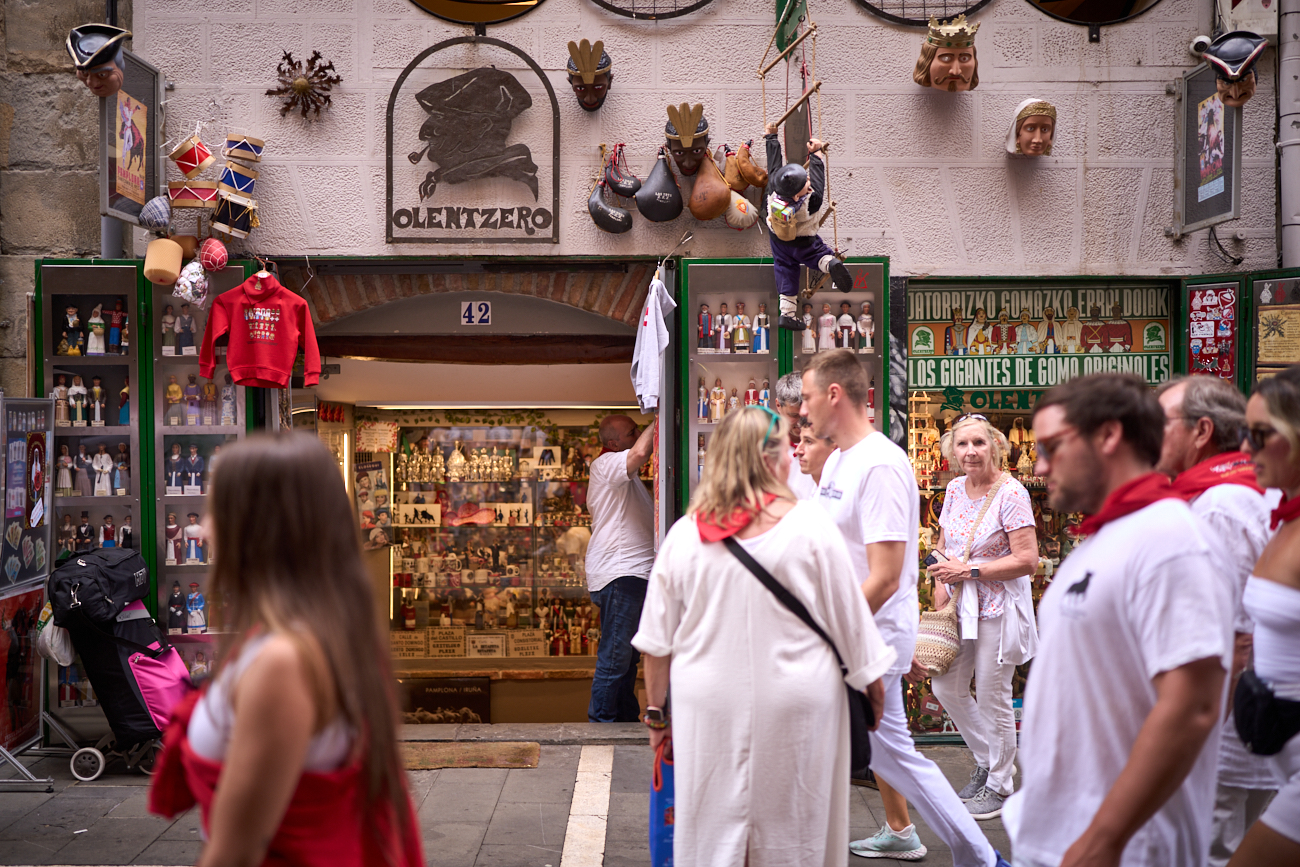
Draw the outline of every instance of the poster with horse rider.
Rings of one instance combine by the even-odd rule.
[[[117,98],[115,149],[116,171],[114,182],[116,193],[143,206],[146,192],[145,164],[146,142],[151,131],[148,125],[148,110],[145,104],[133,98],[124,90],[118,90]]]

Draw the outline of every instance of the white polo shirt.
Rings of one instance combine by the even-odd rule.
[[[1004,805],[1003,818],[1017,856],[1033,863],[1056,864],[1085,830],[1128,761],[1137,736],[1156,701],[1153,677],[1199,659],[1219,657],[1226,672],[1231,665],[1233,613],[1225,582],[1216,575],[1197,519],[1182,500],[1165,499],[1108,523],[1069,555],[1039,604],[1041,643],[1027,682],[1019,762],[1024,774],[1021,789]],[[1175,793],[1131,839],[1120,861],[1122,867],[1204,867],[1210,840],[1219,741],[1217,729],[1207,740],[1193,768]]]
[[[627,451],[603,453],[590,463],[587,506],[592,518],[591,535],[585,558],[588,591],[595,593],[620,576],[632,576],[648,579],[655,559],[654,542],[654,510],[652,497],[635,472],[629,475],[627,467]]]
[[[918,584],[919,492],[913,471],[905,452],[882,433],[874,431],[851,448],[832,452],[823,469],[817,502],[831,517],[846,540],[855,573],[845,578],[860,586],[870,575],[865,546],[879,542],[902,541],[906,546],[898,589],[873,617],[882,637],[897,653],[897,660],[888,673],[893,676],[909,671],[914,654],[919,618]]]

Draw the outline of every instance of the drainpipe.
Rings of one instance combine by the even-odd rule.
[[[1281,0],[1278,43],[1279,65],[1278,81],[1279,131],[1278,148],[1280,152],[1279,169],[1282,268],[1300,268],[1300,0]]]
[[[101,257],[108,259],[122,259],[124,242],[123,223],[115,218],[101,215]],[[118,18],[118,5],[117,0],[105,0],[105,23],[116,26]]]

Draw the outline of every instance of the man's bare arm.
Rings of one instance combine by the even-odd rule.
[[[888,541],[866,544],[869,577],[860,585],[873,614],[877,612],[898,589],[904,560],[906,553],[906,543],[901,541]]]

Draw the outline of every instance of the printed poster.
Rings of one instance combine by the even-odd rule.
[[[0,599],[0,746],[12,750],[27,743],[37,736],[39,719],[39,655],[36,650],[37,622],[44,600],[44,587],[38,587]]]
[[[1259,309],[1258,363],[1264,365],[1288,365],[1300,361],[1300,305],[1275,305]]]
[[[1219,96],[1215,94],[1198,103],[1198,145],[1200,178],[1197,190],[1197,201],[1202,202],[1225,191],[1225,180],[1223,167],[1225,140],[1225,108]]]
[[[391,497],[383,462],[371,461],[358,463],[355,468],[354,479],[363,550],[373,550],[391,545],[394,540]]]
[[[115,163],[116,167],[115,192],[141,205],[145,204],[145,184],[147,137],[147,106],[129,95],[124,89],[117,93],[117,113],[115,121]]]
[[[1236,313],[1238,285],[1236,282],[1189,287],[1187,370],[1192,373],[1210,374],[1232,381],[1236,374],[1235,364],[1237,347]]]

